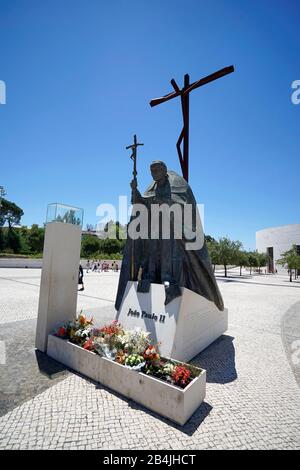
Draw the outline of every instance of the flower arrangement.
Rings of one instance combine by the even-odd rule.
[[[174,369],[172,373],[172,377],[174,381],[175,384],[178,385],[183,388],[190,382],[191,371],[186,367],[181,365],[177,365]]]
[[[115,321],[100,328],[93,327],[93,319],[88,320],[80,311],[79,316],[74,321],[59,327],[54,333],[54,335],[70,341],[87,350],[109,359],[132,369],[155,377],[168,382],[179,387],[184,388],[194,379],[195,373],[192,366],[187,366],[174,361],[161,358],[158,345],[151,344],[150,333],[138,328],[131,330],[125,330],[119,322]]]
[[[64,339],[68,339],[74,343],[79,345],[83,347],[85,343],[90,336],[93,328],[93,317],[89,320],[80,312],[79,316],[72,322],[70,322],[63,326],[59,328],[54,334],[59,337]]]

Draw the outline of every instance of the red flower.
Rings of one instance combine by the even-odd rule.
[[[160,358],[159,354],[158,354],[154,345],[149,345],[146,349],[143,354],[143,356],[145,360],[154,361],[159,360]]]
[[[84,349],[89,350],[91,351],[93,348],[93,340],[94,339],[90,338],[84,343],[83,347]]]
[[[57,332],[56,334],[58,337],[62,337],[66,336],[66,331],[67,331],[65,327],[60,327]]]
[[[177,365],[179,366],[176,366],[172,374],[172,377],[176,385],[178,385],[182,387],[184,387],[189,383],[191,374],[190,370],[184,366]]]
[[[99,330],[100,332],[110,336],[113,335],[118,334],[120,333],[122,329],[120,324],[115,320],[109,325],[107,325],[103,327]]]

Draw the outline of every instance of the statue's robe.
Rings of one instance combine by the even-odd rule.
[[[183,178],[173,171],[168,171],[166,183],[160,188],[154,180],[142,197],[137,190],[135,199],[136,203],[145,205],[149,210],[149,238],[133,240],[128,236],[125,247],[115,307],[119,311],[128,280],[136,281],[141,273],[138,290],[142,292],[148,292],[151,283],[167,283],[165,304],[181,294],[180,287],[185,287],[213,302],[220,311],[224,309],[223,300],[216,282],[205,241],[199,214],[193,193],[188,183]],[[174,217],[172,211],[169,219],[171,239],[163,239],[161,227],[159,227],[158,239],[150,238],[151,228],[151,204],[166,204],[171,207],[174,203],[178,203],[183,215],[185,205],[190,203],[192,210],[192,217],[187,228],[187,218],[183,218],[182,229],[183,235],[181,239],[175,239],[174,234]],[[193,249],[186,249],[186,243],[194,243],[195,239],[200,240],[200,247]],[[191,232],[196,233],[191,239]],[[196,225],[196,215],[199,219]],[[183,232],[184,224],[185,224],[185,232]]]

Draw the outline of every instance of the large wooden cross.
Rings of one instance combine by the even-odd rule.
[[[184,77],[184,85],[181,90],[173,78],[171,81],[174,91],[162,97],[154,99],[150,101],[150,106],[153,107],[176,97],[180,96],[181,100],[183,119],[183,127],[176,145],[183,176],[187,182],[188,181],[189,173],[189,93],[193,90],[199,87],[233,72],[235,67],[229,66],[199,80],[191,84],[190,83],[188,73]],[[182,153],[181,146],[183,141],[183,151]]]

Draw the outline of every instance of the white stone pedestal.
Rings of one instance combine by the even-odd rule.
[[[159,348],[162,356],[186,362],[199,353],[225,332],[228,327],[228,310],[220,311],[214,303],[186,288],[182,288],[182,296],[175,299],[167,305],[164,305],[165,295],[164,285],[158,284],[151,284],[150,293],[137,293],[137,282],[128,281],[121,307],[116,318],[127,329],[132,329],[137,326],[150,332],[153,340],[161,343]]]
[[[58,222],[51,222],[46,225],[43,258],[43,263],[40,290],[38,314],[35,345],[37,349],[44,352],[47,348],[47,342],[48,334],[52,332],[54,328],[70,320],[73,320],[76,314],[78,282],[78,277],[80,258],[81,234],[81,226]]]

